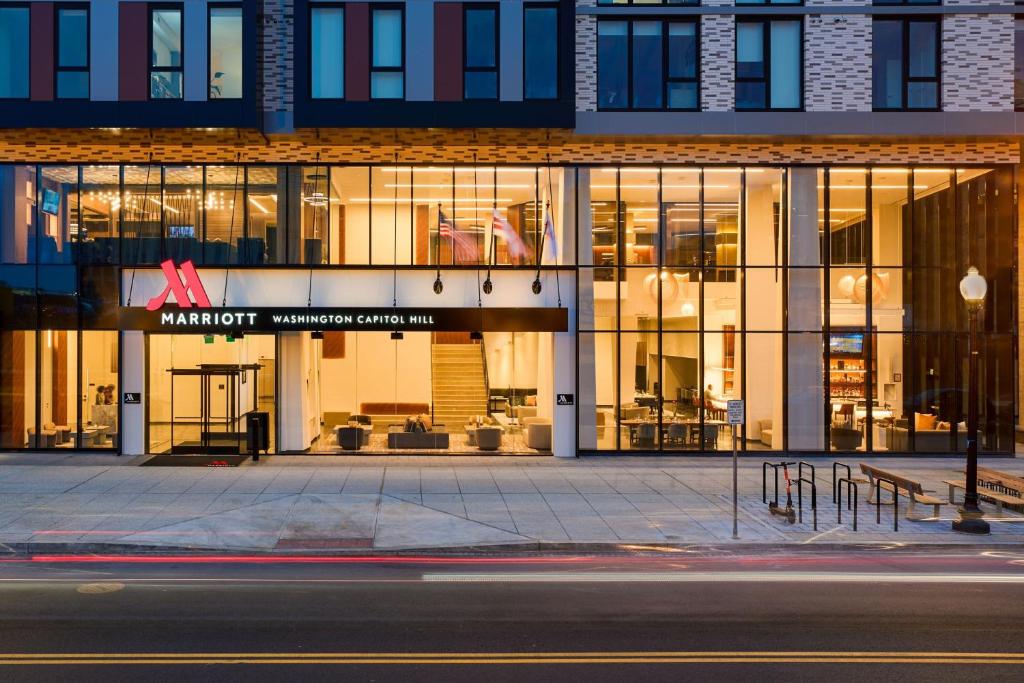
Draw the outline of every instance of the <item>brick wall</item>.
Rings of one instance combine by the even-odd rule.
[[[267,132],[282,132],[291,128],[294,108],[294,0],[263,0],[258,20],[259,30],[258,44],[259,80],[258,96]]]
[[[1013,15],[977,15],[969,14],[944,17],[942,35],[942,107],[944,111],[978,112],[983,111],[1013,111],[1014,19]]]
[[[705,111],[730,111],[734,109],[735,95],[735,22],[732,16],[712,16],[706,15],[701,18],[701,109]]]
[[[805,107],[807,111],[872,111],[871,71],[872,32],[871,18],[865,15],[812,15],[805,22],[804,46],[805,84]]]
[[[576,111],[596,111],[597,107],[597,24],[596,17],[576,15],[575,59],[576,87]],[[579,4],[585,4],[586,0]]]

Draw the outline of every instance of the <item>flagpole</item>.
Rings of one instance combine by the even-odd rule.
[[[497,209],[496,202],[496,195],[497,189],[495,186],[494,191],[494,204],[490,223],[489,239],[487,243],[487,274],[483,284],[483,292],[489,294],[493,291],[493,285],[491,279],[491,265],[493,260],[494,238],[494,213]],[[477,185],[478,170],[477,165],[477,155],[474,151],[474,214],[478,216]]]
[[[441,204],[439,201],[437,207],[437,234],[435,252],[436,278],[433,287],[435,294],[441,295],[443,289],[443,284],[441,280],[440,257],[441,231],[441,225],[442,215]]]
[[[552,203],[553,192],[551,176],[551,166],[550,153],[547,153],[547,160],[548,199],[548,210],[551,221],[552,237],[554,237],[555,223],[555,218],[553,214],[553,201]],[[560,309],[562,307],[562,303],[560,291],[560,280],[558,266],[558,262],[557,243],[555,243],[555,250],[554,259],[556,283],[556,288],[557,304]],[[565,180],[563,176],[563,188]],[[545,236],[547,231],[545,226]]]

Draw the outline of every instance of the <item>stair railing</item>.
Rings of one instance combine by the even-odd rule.
[[[491,401],[489,379],[486,352],[485,345],[485,341],[482,337],[479,341],[479,345],[482,358],[483,369],[486,400],[486,416],[490,418],[490,411]]]

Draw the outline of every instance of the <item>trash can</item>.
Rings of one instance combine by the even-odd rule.
[[[252,455],[254,460],[258,460],[260,451],[269,451],[269,412],[263,411],[253,411],[248,413],[247,424],[247,446],[248,452]]]

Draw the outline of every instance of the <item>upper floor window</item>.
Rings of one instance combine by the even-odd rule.
[[[598,5],[657,5],[661,4],[668,5],[689,5],[698,6],[701,0],[598,0]]]
[[[698,78],[698,57],[699,41],[696,21],[629,20],[599,21],[598,28],[598,109],[658,109],[695,110],[699,107]]]
[[[497,65],[498,43],[498,5],[465,4],[464,9],[464,99],[498,99],[498,70]]]
[[[89,99],[89,15],[87,6],[66,6],[57,8],[56,17],[56,37],[57,43],[56,58],[56,97],[60,99]]]
[[[558,95],[558,54],[557,45],[558,23],[558,5],[529,5],[524,6],[524,67],[523,71],[524,85],[524,99],[556,99]]]
[[[735,105],[737,110],[796,110],[802,107],[802,24],[800,20],[778,19],[745,19],[736,23],[736,69],[735,80],[736,96]]]
[[[876,110],[933,110],[939,108],[939,20],[934,18],[910,19],[875,19],[873,23],[873,105]]]
[[[28,76],[29,54],[29,8],[24,6],[0,6],[0,99],[24,99],[29,97],[29,80]]]
[[[942,5],[942,0],[873,0],[873,5]]]
[[[209,99],[241,99],[243,94],[243,26],[241,6],[209,6],[209,43],[208,58],[209,80]]]
[[[804,0],[736,0],[736,5],[800,5],[804,4]]]
[[[150,9],[150,99],[181,99],[183,95],[183,68],[182,9],[178,7],[155,7]]]
[[[344,95],[344,8],[340,6],[316,6],[311,9],[311,53],[310,57],[311,93],[314,99],[342,99]]]
[[[372,8],[371,62],[370,93],[372,99],[404,99],[404,18],[402,8],[388,7]]]

